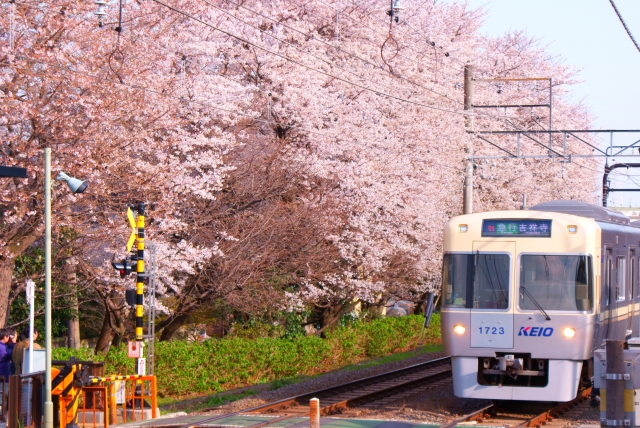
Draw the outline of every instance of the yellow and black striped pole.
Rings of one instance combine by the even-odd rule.
[[[144,249],[145,227],[145,207],[144,203],[139,203],[137,209],[137,246],[136,287],[136,327],[135,332],[137,341],[141,342],[143,339],[143,302],[144,280]]]
[[[143,377],[142,375],[112,375],[114,376],[102,377],[90,377],[90,383],[111,382],[115,381],[130,380],[139,379]]]
[[[136,340],[140,348],[140,358],[136,358],[136,370],[139,375],[144,375],[140,365],[141,361],[144,357],[142,344],[143,338],[143,303],[144,281],[144,250],[145,228],[145,203],[139,202],[137,208],[137,254],[136,277],[136,323],[135,328]],[[142,381],[136,381],[135,396],[142,397]],[[140,409],[144,408],[144,403],[140,401],[139,406]],[[132,399],[132,407],[135,407],[136,399]]]

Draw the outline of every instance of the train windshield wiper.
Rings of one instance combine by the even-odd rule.
[[[546,320],[551,320],[550,316],[549,316],[531,294],[524,286],[521,286],[520,289],[522,291],[531,299],[534,304],[543,315],[544,315]]]

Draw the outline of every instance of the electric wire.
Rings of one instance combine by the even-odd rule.
[[[376,94],[388,98],[426,108],[455,114],[464,115],[465,113],[461,111],[452,110],[439,107],[432,105],[428,105],[399,97],[362,85],[313,67],[307,65],[297,60],[264,47],[253,42],[243,37],[237,35],[198,18],[182,10],[172,6],[160,0],[152,0],[155,2],[175,12],[215,30],[273,55],[277,56],[290,62],[298,65],[306,69],[342,82]]]
[[[413,30],[422,33],[424,37],[424,41],[430,46],[441,50],[445,56],[455,61],[464,66],[465,62],[461,61],[450,54],[443,46],[439,46],[432,40],[426,35],[419,30],[414,29],[409,23],[406,19],[401,21],[402,23],[407,25]],[[367,10],[360,8],[362,11],[372,18],[382,23],[385,21]],[[402,28],[399,24],[395,27],[398,32],[402,32],[406,35],[411,36],[407,31],[402,31]],[[351,3],[358,8],[361,4],[357,4],[353,0]]]
[[[466,115],[465,111],[459,111],[447,109],[432,105],[418,102],[410,100],[390,94],[362,85],[313,67],[307,65],[297,60],[271,50],[257,44],[245,38],[236,35],[230,32],[198,18],[182,10],[167,4],[160,0],[152,0],[155,2],[177,13],[238,40],[248,44],[266,52],[284,59],[300,66],[304,68],[335,79],[359,88],[376,94],[382,96],[399,101],[435,110],[461,115]],[[486,114],[475,114],[479,116],[491,116]]]
[[[357,25],[364,28],[368,29],[374,33],[383,37],[387,37],[386,34],[381,32],[366,25],[360,20],[352,18],[348,12],[346,17]],[[398,56],[403,58],[416,64],[420,66],[423,66],[433,71],[437,71],[433,67],[425,65],[416,61],[415,59],[407,57],[401,53],[398,53]],[[325,2],[321,0],[314,0],[317,2],[337,11],[337,9],[332,5]],[[419,55],[424,55],[424,52],[418,51],[412,47],[408,47],[408,50],[412,51]],[[458,71],[456,70],[455,80],[459,80],[462,70]],[[448,74],[447,77],[455,77],[450,74]],[[431,44],[429,47],[432,48]]]
[[[369,80],[367,77],[345,68],[332,61],[319,57],[307,51],[302,49],[283,39],[272,35],[256,26],[247,22],[240,18],[218,7],[206,0],[200,0],[212,7],[232,17],[245,25],[255,29],[266,35],[286,44],[299,51],[331,66],[337,68],[364,80]],[[374,67],[382,70],[394,77],[404,80],[421,88],[441,96],[454,103],[464,105],[464,103],[425,87],[411,80],[390,72],[379,66],[357,56],[347,53],[353,56]],[[346,53],[347,52],[315,37],[311,36],[314,40],[319,41],[331,47]],[[280,23],[279,24],[309,38],[310,35],[294,29],[284,24]],[[272,21],[277,22],[276,20],[267,17],[261,14],[253,12]],[[388,92],[392,89],[378,83],[379,86],[384,87]],[[230,0],[225,0],[239,6],[245,8]]]
[[[396,78],[410,83],[423,89],[445,98],[456,103],[465,104],[448,96],[418,83],[413,80],[392,72],[383,67],[344,49],[339,46],[330,43],[309,33],[304,32],[254,10],[232,0],[225,0],[225,1],[271,21],[283,27],[323,44],[329,47],[359,60],[368,65],[385,72]],[[201,0],[219,10],[222,10],[206,0]]]
[[[174,11],[197,21],[232,37],[250,44],[258,48],[298,64],[306,68],[338,79],[366,90],[401,101],[407,102],[429,108],[446,111],[446,110],[441,109],[434,106],[423,105],[420,103],[413,102],[409,100],[405,100],[394,96],[390,96],[374,89],[367,88],[349,81],[337,77],[305,65],[285,56],[269,50],[242,38],[225,31],[188,14],[158,0],[153,0],[158,3]],[[208,107],[235,113],[236,114],[241,114],[241,113],[224,109],[209,105],[207,105]],[[306,129],[309,132],[313,132],[317,133],[319,132]],[[459,112],[451,111],[447,111],[450,112],[460,114]],[[251,117],[255,120],[260,120],[253,117]],[[336,135],[331,137],[336,138]],[[142,89],[139,86],[138,89]]]
[[[137,84],[126,83],[119,80],[110,80],[111,83],[121,86],[143,91],[156,95],[167,98],[190,104],[195,104],[204,107],[222,111],[226,113],[233,114],[246,117],[252,120],[270,125],[282,125],[279,123],[263,119],[235,110],[227,109],[210,104],[173,95]],[[332,134],[300,126],[293,125],[288,128],[293,129],[297,129],[330,138],[337,139],[343,134],[340,133]],[[463,169],[446,164],[440,163],[432,159],[426,159],[406,158],[413,160],[438,165],[462,173]],[[104,78],[93,74],[58,65],[59,68],[94,79],[98,81],[104,81]],[[401,155],[406,157],[406,153]],[[396,160],[400,155],[399,153]]]
[[[615,4],[613,0],[609,0],[614,10],[623,26],[629,37],[639,52],[640,52],[640,47],[631,32],[624,20],[621,14]]]

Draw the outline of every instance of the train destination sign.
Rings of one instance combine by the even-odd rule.
[[[516,236],[539,237],[551,237],[551,226],[552,220],[507,219],[499,219],[497,220],[483,220],[482,233],[482,237],[512,237]]]

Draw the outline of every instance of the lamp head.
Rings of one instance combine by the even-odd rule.
[[[401,3],[401,0],[394,0],[392,6],[393,10],[398,12],[404,9],[404,8]]]
[[[80,193],[84,192],[88,186],[86,182],[69,176],[63,172],[59,172],[55,180],[61,181],[65,181],[73,194]]]

